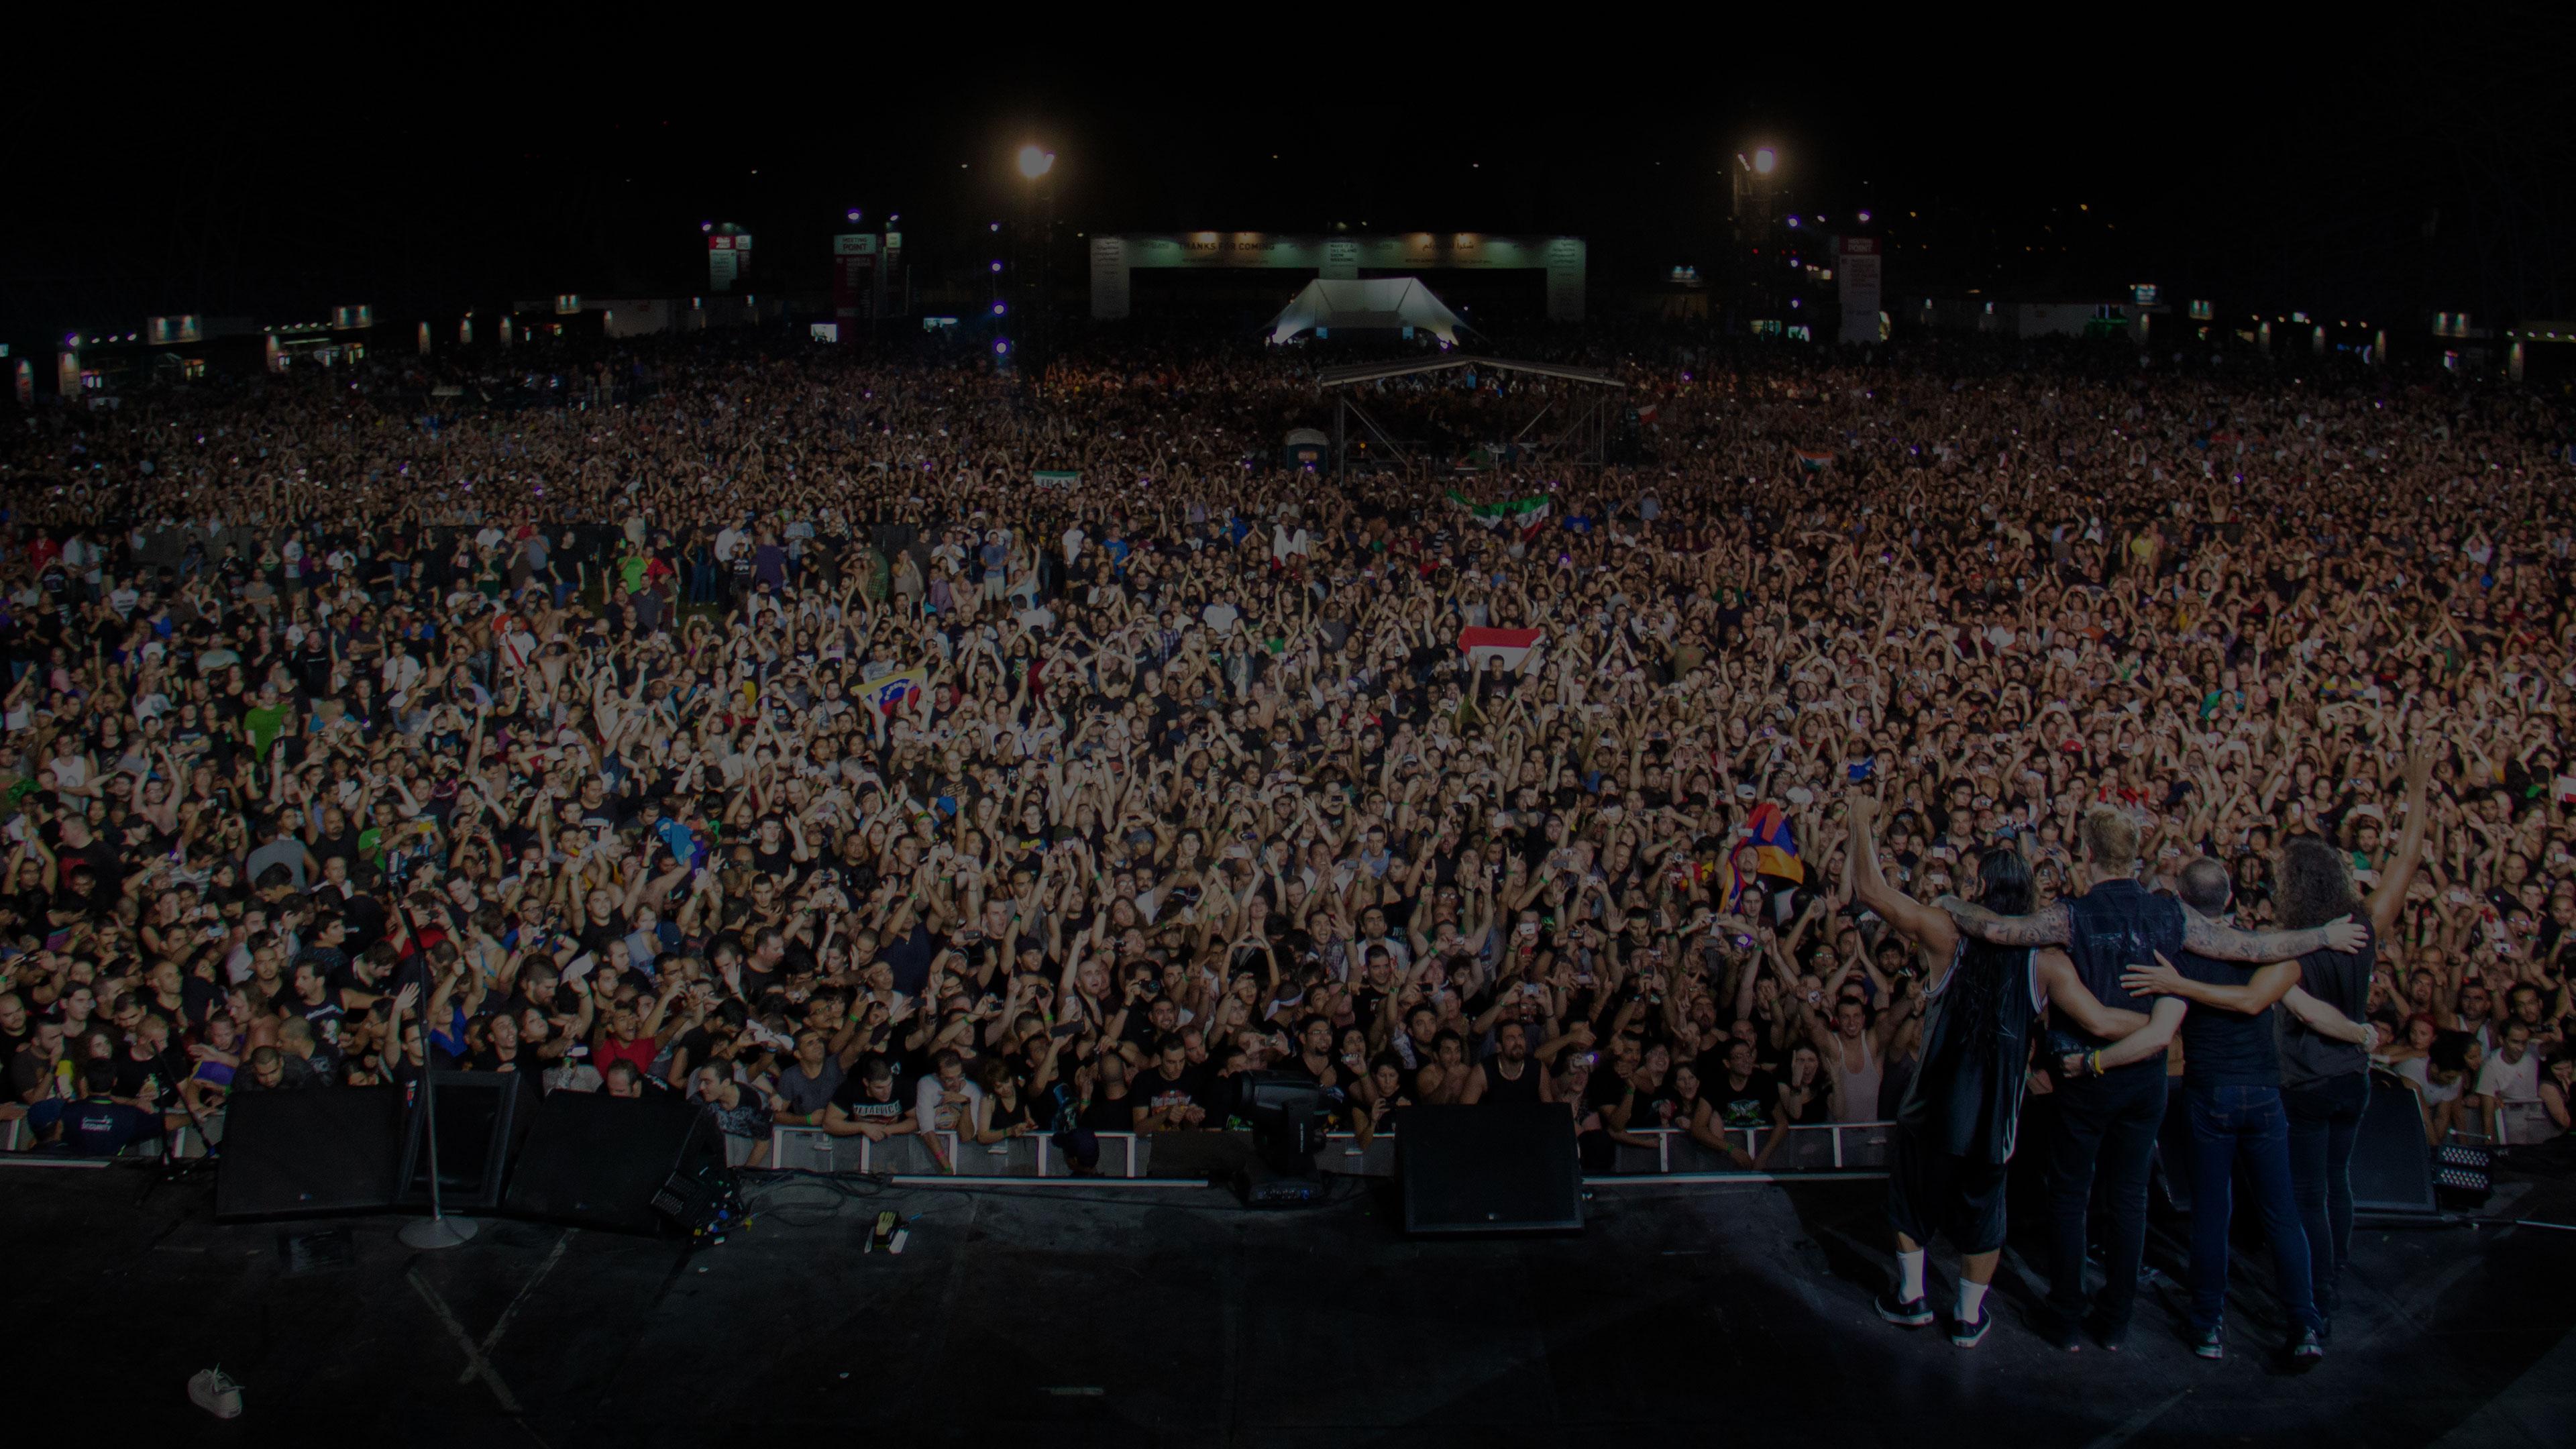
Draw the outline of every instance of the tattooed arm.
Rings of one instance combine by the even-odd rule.
[[[2064,902],[2056,902],[2028,916],[2006,916],[1947,894],[1934,903],[1953,918],[1962,933],[1991,944],[2028,946],[2061,945],[2068,943],[2071,933],[2071,912]]]
[[[2321,948],[2350,953],[2368,942],[2368,930],[2347,915],[2319,927],[2301,930],[2248,933],[2208,920],[2185,906],[2185,947],[2207,957],[2238,962],[2266,963],[2290,960]]]

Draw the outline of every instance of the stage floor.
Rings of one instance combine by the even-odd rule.
[[[765,1211],[727,1244],[693,1256],[668,1243],[492,1220],[467,1247],[418,1256],[395,1241],[399,1218],[218,1226],[205,1182],[155,1185],[149,1169],[0,1169],[0,1227],[26,1385],[132,1439],[167,1427],[191,1442],[543,1445],[773,1444],[797,1428],[862,1429],[892,1443],[1314,1446],[1707,1443],[1786,1431],[1801,1445],[2260,1443],[2328,1431],[2377,1447],[2442,1442],[2501,1449],[2576,1443],[2576,1235],[2524,1226],[2363,1232],[2333,1355],[2304,1379],[2272,1368],[2267,1267],[2238,1275],[2231,1359],[2211,1366],[2189,1356],[2151,1293],[2129,1352],[2056,1354],[2024,1325],[2034,1289],[2018,1256],[2007,1258],[1995,1330],[1973,1353],[1880,1324],[1869,1305],[1888,1263],[1877,1183],[1603,1189],[1582,1236],[1532,1240],[1407,1241],[1377,1199],[1355,1188],[1318,1211],[1254,1214],[1213,1189],[1079,1196],[1039,1189],[837,1191],[813,1180],[761,1184]],[[242,1381],[247,1414],[218,1424],[186,1402],[185,1379],[211,1363]],[[2521,1187],[2505,1212],[2566,1222],[2576,1191]],[[904,1254],[862,1254],[865,1230],[882,1208],[912,1219]],[[1946,1303],[1951,1259],[1935,1252],[1935,1303]],[[2175,1268],[2170,1224],[2150,1255]]]

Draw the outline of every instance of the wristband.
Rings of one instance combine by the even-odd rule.
[[[2087,1053],[2087,1074],[2096,1077],[2102,1075],[2101,1056],[2101,1050],[2097,1048]]]

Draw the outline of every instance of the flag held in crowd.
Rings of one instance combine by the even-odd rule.
[[[1756,805],[1747,819],[1746,831],[1757,852],[1757,863],[1760,873],[1802,883],[1804,874],[1791,824],[1784,810],[1777,803],[1766,800]]]
[[[919,670],[901,670],[883,676],[863,687],[862,699],[882,718],[907,710],[917,701],[925,685],[925,679]]]
[[[1452,489],[1447,495],[1449,501],[1463,509],[1481,526],[1494,530],[1508,523],[1524,540],[1535,535],[1549,515],[1551,502],[1542,495],[1490,504],[1477,504]]]
[[[1499,671],[1521,671],[1542,639],[1544,631],[1536,628],[1516,629],[1471,627],[1460,630],[1459,646],[1473,664],[1482,663]]]
[[[1805,449],[1792,447],[1792,451],[1801,467],[1811,471],[1820,471],[1832,462],[1833,456],[1830,451]]]

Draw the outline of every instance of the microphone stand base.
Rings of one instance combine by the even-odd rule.
[[[398,1232],[398,1240],[409,1248],[426,1251],[460,1246],[474,1237],[477,1225],[469,1219],[439,1216],[412,1221]]]

